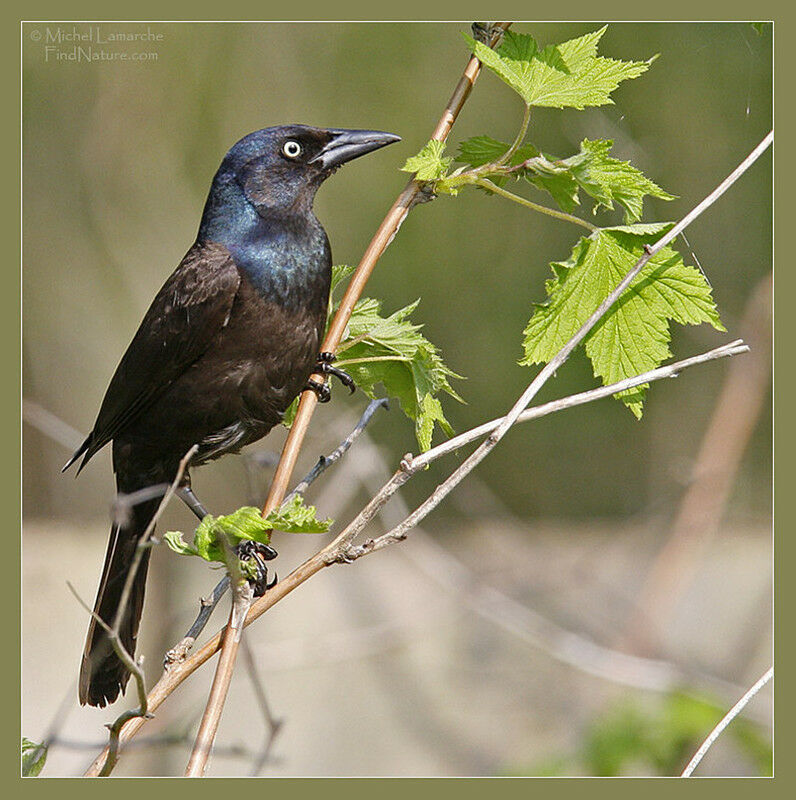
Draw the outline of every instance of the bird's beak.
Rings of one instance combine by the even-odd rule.
[[[308,162],[318,164],[324,169],[333,169],[345,163],[389,144],[400,141],[400,137],[391,133],[369,130],[356,130],[334,129],[328,131],[333,137],[317,155]]]

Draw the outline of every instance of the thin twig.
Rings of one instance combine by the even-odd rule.
[[[743,696],[727,713],[711,732],[695,754],[683,772],[680,777],[690,777],[697,766],[713,744],[732,721],[744,708],[749,702],[773,676],[773,665]]]
[[[245,623],[246,627],[292,591],[326,566],[371,552],[372,548],[364,547],[362,552],[351,552],[350,542],[365,526],[391,497],[416,471],[410,472],[400,468],[334,542],[308,559],[253,604]],[[149,694],[149,707],[154,710],[191,674],[208,660],[218,651],[223,631],[218,633],[195,653],[165,672]],[[529,419],[539,416],[543,408],[547,414],[570,407],[567,398],[527,411],[524,418]],[[744,351],[744,347],[739,341],[711,351],[713,359]],[[129,741],[143,725],[144,719],[133,719],[122,733],[122,741]],[[598,389],[577,396],[590,395],[593,401],[618,390],[615,385]],[[709,354],[686,360],[682,363],[659,368],[671,375],[672,368],[683,369],[685,364],[701,363]],[[107,748],[93,762],[86,775],[96,775],[107,755]],[[641,378],[643,383],[664,377],[645,373]],[[491,430],[502,422],[502,418],[487,424]],[[479,436],[485,432],[479,430]]]
[[[327,548],[329,560],[349,562],[404,538],[407,532],[435,508],[456,484],[451,482],[459,475],[459,481],[468,473],[462,471],[471,459],[466,460],[418,509],[389,531],[356,547],[351,544],[377,512],[408,479],[427,467],[431,462],[486,434],[492,434],[506,424],[507,416],[491,421],[459,435],[417,457],[405,456],[401,467],[373,498],[368,505]],[[676,377],[683,369],[712,360],[745,352],[749,349],[740,339],[713,350],[618,382],[557,400],[527,410],[516,416],[516,422],[532,420],[565,409],[610,396],[630,388],[665,378]]]
[[[285,498],[285,502],[289,500],[295,495],[303,495],[314,481],[326,470],[336,462],[344,455],[365,429],[378,409],[382,408],[389,409],[389,403],[387,398],[379,398],[370,402],[356,425],[349,435],[340,443],[336,449],[326,456],[322,455],[316,464]]]
[[[229,619],[224,632],[221,651],[208,698],[189,760],[184,773],[186,777],[203,777],[205,773],[234,671],[235,662],[243,631],[245,620],[254,598],[252,585],[242,574],[238,557],[225,536],[220,537],[224,549],[225,561],[232,591],[232,601]]]
[[[378,260],[393,239],[407,215],[420,196],[422,185],[413,178],[408,183],[385,217],[367,248],[348,285],[322,346],[323,351],[336,352],[354,308]],[[264,516],[278,506],[285,495],[304,437],[317,402],[316,393],[306,390],[301,397],[297,414],[286,442],[264,508]],[[472,55],[431,137],[435,141],[445,141],[480,72],[481,62]],[[495,46],[511,23],[502,21],[492,26],[489,46]],[[324,376],[313,376],[321,381]]]
[[[572,395],[531,408],[521,413],[516,422],[526,422],[560,410],[573,407],[599,399],[651,382],[665,378],[675,378],[687,368],[713,360],[746,352],[750,349],[742,340],[738,339],[707,352],[682,360],[618,382]],[[471,429],[451,438],[439,445],[412,459],[413,466],[424,468],[433,461],[495,430],[504,421],[502,417]]]
[[[411,528],[433,511],[439,504],[498,444],[538,392],[563,364],[572,352],[625,291],[651,258],[722,195],[763,153],[773,139],[773,133],[769,133],[744,161],[704,200],[653,245],[645,247],[645,253],[570,339],[539,372],[501,422],[468,458],[435,489],[433,493],[398,526],[380,538],[381,543],[403,539]],[[361,554],[359,550],[354,553],[347,552],[351,539],[344,531],[327,549],[326,559],[349,561],[352,554]],[[416,469],[412,457],[404,457],[400,468],[384,487],[392,493],[410,477]],[[388,496],[374,498],[366,509],[378,509],[388,500]],[[373,549],[375,542],[371,539],[362,546],[368,551]]]
[[[229,588],[230,578],[226,574],[223,579],[215,586],[209,597],[200,599],[200,610],[196,618],[183,638],[172,648],[166,654],[164,658],[164,669],[168,670],[184,660],[193,646],[196,640],[204,629],[217,605]]]

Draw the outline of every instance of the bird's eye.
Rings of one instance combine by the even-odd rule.
[[[302,153],[302,147],[296,140],[289,140],[283,145],[282,150],[283,154],[287,157],[293,159],[297,158]]]

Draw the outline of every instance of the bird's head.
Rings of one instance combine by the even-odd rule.
[[[390,133],[367,130],[325,129],[301,125],[289,125],[258,130],[239,140],[227,153],[216,176],[211,196],[217,193],[216,202],[239,192],[261,217],[279,210],[298,211],[311,208],[315,192],[322,182],[343,164],[391,143],[399,141],[400,137]]]

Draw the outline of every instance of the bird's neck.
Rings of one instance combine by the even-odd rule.
[[[231,192],[225,197],[220,198],[211,193],[206,205],[198,236],[198,241],[220,243],[229,250],[238,266],[262,295],[286,308],[306,306],[307,302],[323,294],[324,306],[330,278],[331,256],[327,237],[322,227],[310,208],[273,209],[260,213],[239,193]]]

